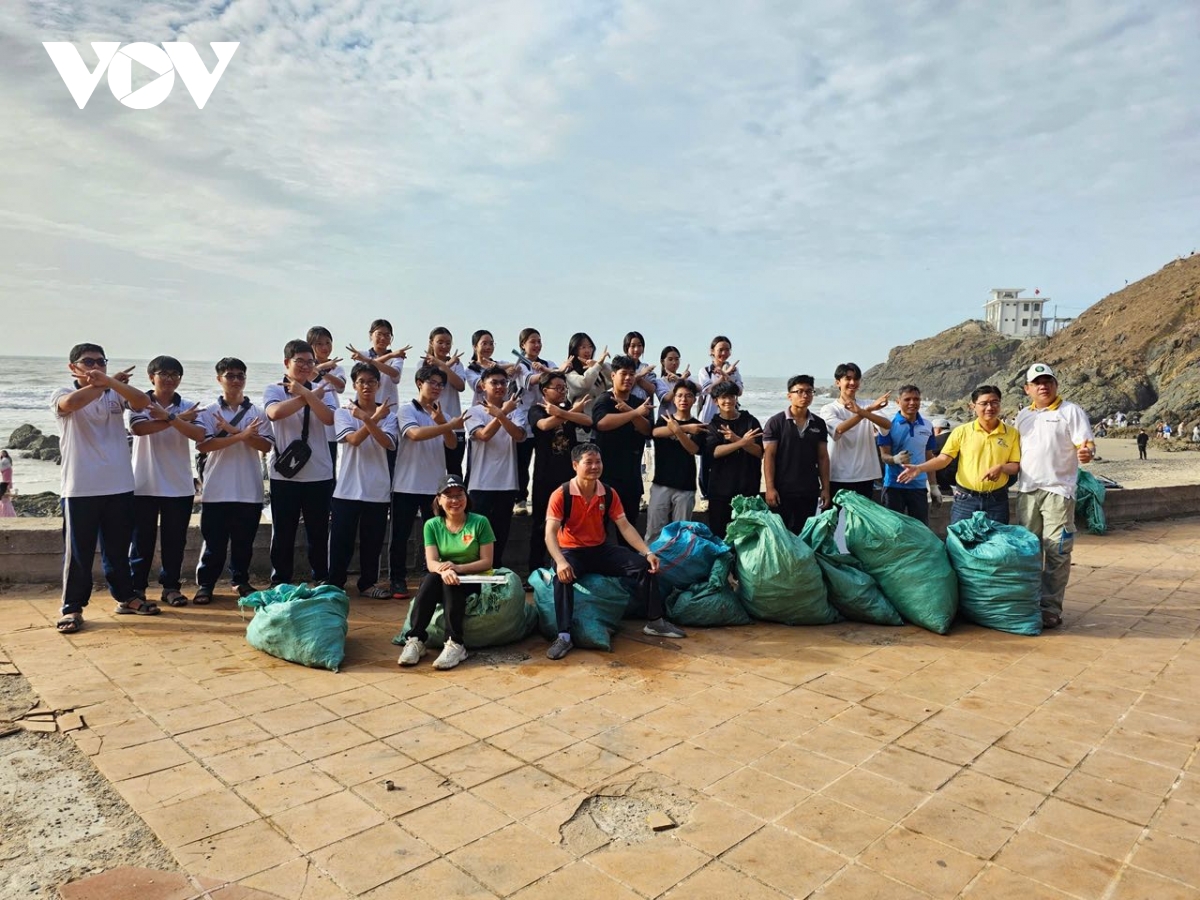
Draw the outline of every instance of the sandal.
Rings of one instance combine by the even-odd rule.
[[[63,614],[57,621],[56,626],[59,633],[68,634],[76,633],[82,628],[83,622],[83,617],[81,612]]]
[[[172,607],[183,607],[187,605],[188,601],[186,596],[176,589],[167,589],[162,592],[161,601]]]
[[[213,599],[213,587],[201,585],[197,590],[193,597],[192,601],[194,605],[207,605],[211,603]]]
[[[149,616],[158,615],[161,611],[155,603],[151,602],[140,596],[134,596],[129,601],[123,602],[118,602],[114,613],[120,615],[130,615]]]
[[[393,599],[393,594],[391,589],[378,586],[374,586],[367,589],[360,589],[358,593],[360,597],[371,599]]]

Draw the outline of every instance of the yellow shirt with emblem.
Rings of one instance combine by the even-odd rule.
[[[1005,486],[1012,480],[1007,474],[1001,473],[995,481],[985,481],[982,476],[990,469],[1001,464],[1021,461],[1020,435],[1015,428],[1001,423],[990,433],[984,430],[976,420],[957,427],[952,431],[940,453],[959,460],[956,479],[958,484],[966,489],[978,492],[990,492]]]

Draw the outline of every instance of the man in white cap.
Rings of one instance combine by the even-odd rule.
[[[1043,550],[1041,605],[1043,627],[1050,630],[1061,625],[1065,590],[1069,577],[1074,535],[1075,498],[1079,464],[1089,462],[1095,457],[1095,444],[1089,418],[1084,409],[1059,397],[1057,380],[1051,367],[1043,363],[1035,363],[1027,369],[1025,391],[1032,403],[1017,414],[1016,426],[1021,438],[1022,458],[1017,483],[1017,522],[1040,537]]]

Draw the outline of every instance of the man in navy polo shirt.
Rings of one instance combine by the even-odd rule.
[[[918,465],[937,455],[936,440],[932,423],[920,416],[921,391],[915,384],[905,384],[899,390],[899,411],[892,420],[890,430],[876,439],[885,466],[884,479],[884,503],[888,508],[915,518],[928,526],[929,520],[929,494],[936,489],[936,479],[931,489],[929,477],[924,472],[905,484],[898,481],[904,465]]]

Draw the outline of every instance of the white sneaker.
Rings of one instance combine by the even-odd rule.
[[[402,666],[413,666],[418,664],[420,660],[426,653],[426,649],[424,643],[419,639],[414,636],[410,636],[406,641],[397,663]]]
[[[463,645],[447,638],[441,653],[433,664],[434,669],[445,670],[454,668],[468,657],[468,653]]]
[[[530,514],[528,502],[527,500],[522,500],[514,504],[513,515],[516,516],[527,516]]]

